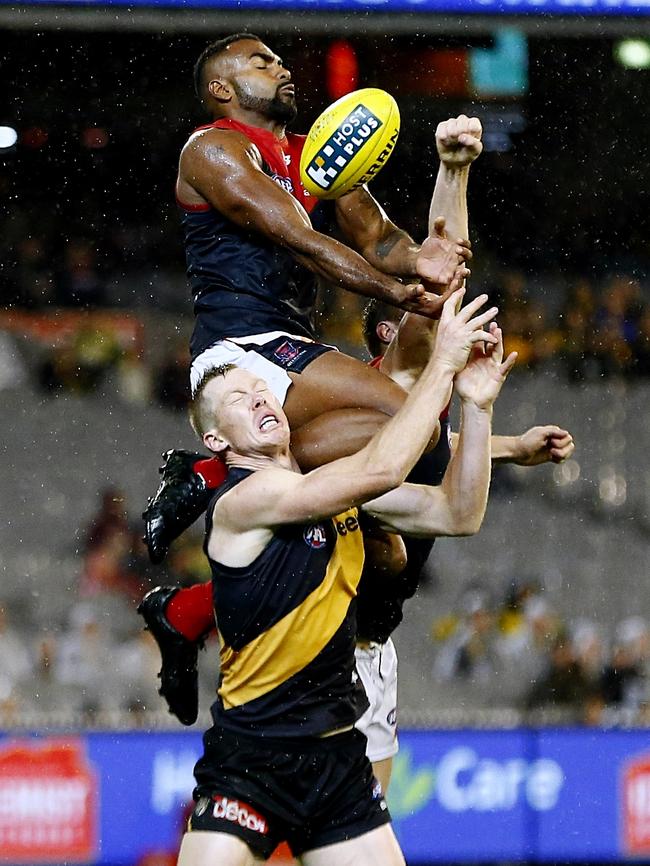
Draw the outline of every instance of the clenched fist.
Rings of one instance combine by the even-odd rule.
[[[449,119],[439,124],[436,130],[436,145],[441,162],[448,168],[462,168],[467,167],[481,154],[483,147],[481,140],[482,134],[482,126],[480,120],[476,117],[468,117],[460,114],[458,117]]]

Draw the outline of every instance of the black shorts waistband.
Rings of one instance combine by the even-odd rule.
[[[288,752],[328,752],[345,747],[359,740],[363,741],[365,750],[365,737],[354,727],[348,730],[326,736],[286,737],[271,736],[235,731],[225,727],[215,725],[208,730],[204,736],[212,741],[219,740],[231,743],[233,748],[241,746],[249,748],[261,747]]]

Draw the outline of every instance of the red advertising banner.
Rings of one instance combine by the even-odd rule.
[[[97,831],[97,785],[95,769],[88,762],[82,740],[74,738],[62,740],[49,740],[45,743],[36,739],[0,743],[0,862],[43,864],[58,862],[89,862],[98,854]]]
[[[623,774],[623,834],[625,852],[633,856],[646,855],[650,854],[650,755],[644,755],[627,764]]]

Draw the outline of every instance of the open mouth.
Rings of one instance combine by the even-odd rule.
[[[267,431],[276,427],[280,424],[278,420],[274,415],[266,414],[262,419],[258,426],[261,431]]]

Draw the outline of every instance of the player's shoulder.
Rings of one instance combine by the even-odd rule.
[[[210,125],[204,127],[200,127],[192,132],[185,143],[181,152],[181,159],[189,155],[198,155],[213,159],[220,156],[239,156],[252,149],[257,154],[257,147],[243,132],[230,128],[221,128]]]
[[[275,523],[272,516],[276,504],[281,501],[285,501],[303,476],[298,472],[279,466],[272,466],[253,471],[223,494],[214,505],[212,515],[212,526],[235,532],[247,531],[253,528],[271,528]]]
[[[294,470],[277,465],[273,465],[254,470],[224,493],[217,504],[227,508],[232,505],[245,499],[254,498],[256,502],[269,501],[277,496],[278,492],[298,483],[303,476]]]

